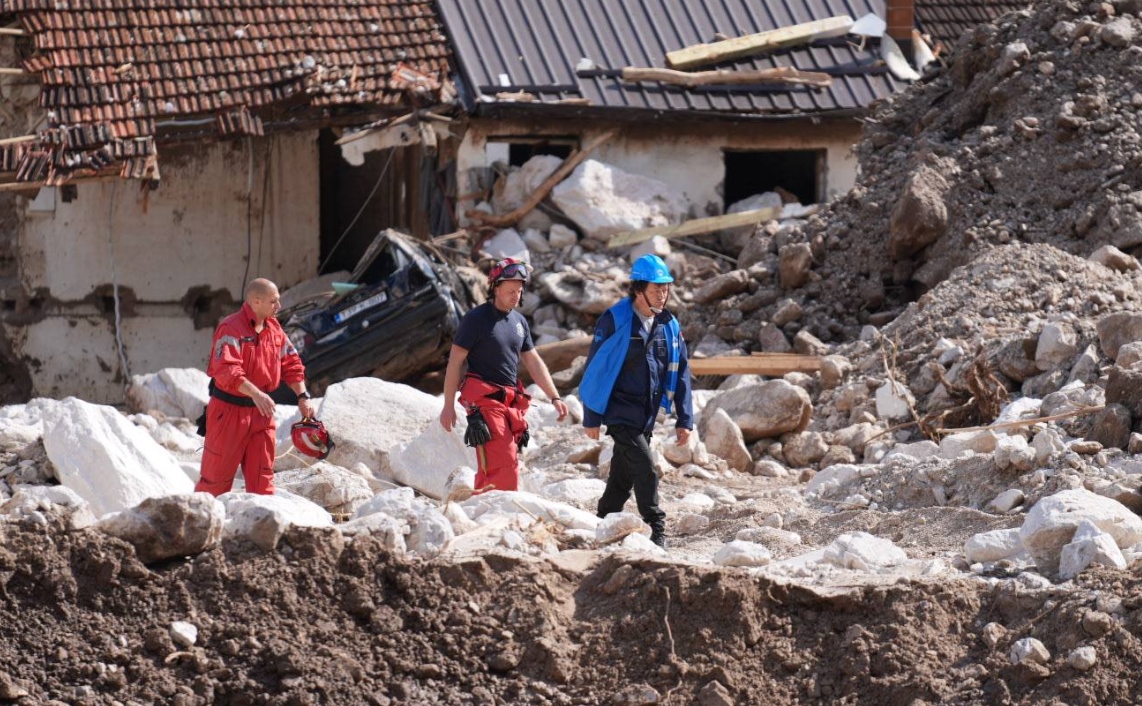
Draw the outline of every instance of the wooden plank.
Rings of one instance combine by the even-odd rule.
[[[816,39],[840,36],[848,33],[853,24],[853,19],[846,14],[832,17],[707,44],[699,44],[666,53],[666,63],[672,69],[689,69],[808,43]]]
[[[622,232],[614,235],[608,241],[608,248],[615,248],[644,242],[658,235],[668,238],[684,237],[712,232],[719,230],[754,225],[778,218],[782,214],[783,207],[770,207],[740,213],[690,220],[674,226],[663,226]]]
[[[682,86],[688,88],[710,85],[732,85],[770,83],[779,83],[797,85],[807,85],[820,88],[831,86],[832,78],[828,73],[800,71],[791,67],[784,67],[756,70],[718,70],[695,72],[690,72],[654,67],[645,68],[635,67],[622,68],[622,80],[629,83],[654,82]]]
[[[751,374],[770,376],[777,376],[792,372],[818,372],[821,368],[821,357],[817,356],[785,353],[763,353],[747,356],[719,356],[707,358],[689,358],[689,367],[693,375],[718,375]]]

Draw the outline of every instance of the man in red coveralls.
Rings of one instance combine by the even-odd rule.
[[[283,379],[298,396],[298,408],[303,417],[313,417],[314,410],[305,386],[305,371],[302,361],[274,316],[281,307],[278,286],[266,279],[255,279],[247,285],[243,307],[222,321],[215,331],[207,373],[211,379],[211,397],[207,409],[207,431],[200,478],[195,490],[218,495],[230,491],[238,465],[242,465],[247,493],[273,494],[273,467],[276,443],[274,414],[275,404],[269,393],[277,388]]]

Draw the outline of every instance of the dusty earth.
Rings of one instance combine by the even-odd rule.
[[[691,536],[672,536],[669,556],[578,551],[572,538],[556,536],[567,550],[546,560],[496,553],[460,560],[425,560],[387,553],[375,539],[344,540],[339,532],[292,528],[275,553],[229,542],[202,555],[144,567],[130,546],[94,530],[68,531],[57,519],[0,522],[0,702],[27,704],[765,704],[1131,704],[1142,701],[1137,675],[1142,667],[1142,585],[1138,563],[1124,571],[1092,569],[1061,585],[1002,561],[975,576],[965,567],[910,577],[838,572],[828,581],[800,582],[692,561],[788,506],[797,474],[782,479],[734,473],[716,482],[738,500],[709,511],[709,528]],[[1142,247],[1142,166],[1139,2],[1127,0],[1091,5],[1056,0],[980,28],[960,41],[954,61],[872,112],[861,146],[862,183],[793,233],[762,229],[754,236],[761,288],[679,312],[684,324],[756,351],[756,336],[734,338],[734,330],[770,320],[784,298],[793,298],[805,312],[783,328],[788,337],[804,329],[855,363],[851,383],[872,390],[893,373],[921,396],[920,414],[955,404],[930,375],[942,338],[992,365],[1005,393],[1044,396],[1074,377],[1095,384],[1107,360],[1057,371],[1028,370],[1021,352],[1049,319],[1073,326],[1080,350],[1095,343],[1099,315],[1142,308],[1137,271],[1114,271],[1084,259],[1106,243],[1135,256]],[[987,463],[932,462],[888,470],[867,483],[877,507],[801,506],[783,526],[801,535],[805,546],[773,549],[783,559],[857,529],[890,539],[914,558],[948,562],[974,533],[1018,526],[1023,518],[976,509],[1007,487],[1023,487],[1031,501],[1059,487]],[[946,210],[945,224],[920,249],[891,244],[893,208],[910,184]],[[802,243],[813,249],[812,279],[792,292],[772,281],[782,248]],[[841,390],[818,390],[813,432],[829,433],[863,420],[868,404],[840,412]],[[1045,666],[1012,665],[1010,646],[1024,636],[1038,638],[1053,655]],[[1107,465],[1105,456],[1065,458],[1073,480]],[[712,483],[682,476],[668,480],[663,493],[673,499]],[[1066,656],[1079,645],[1094,647],[1098,663],[1086,672],[1070,666]],[[198,626],[195,644],[175,644],[170,626],[180,620]],[[703,268],[680,274],[695,283],[726,268],[692,257]],[[949,503],[934,502],[927,478],[944,473]],[[893,443],[920,439],[915,426],[895,431]],[[862,340],[863,326],[882,325],[880,339]]]
[[[572,554],[555,563],[491,555],[459,563],[420,562],[389,555],[369,539],[344,546],[337,532],[291,530],[280,553],[264,555],[233,544],[185,561],[150,567],[140,565],[129,546],[95,532],[70,533],[25,522],[3,526],[0,573],[0,701],[28,704],[319,704],[731,704],[857,703],[880,704],[1124,704],[1137,702],[1142,593],[1138,572],[1087,572],[1066,590],[1023,588],[1017,582],[953,581],[834,586],[826,591],[753,577],[745,571],[719,570],[613,555],[581,570]],[[1100,662],[1091,672],[1012,666],[1005,649],[1015,638],[1037,636],[1053,652],[1093,643]],[[190,648],[174,645],[168,627],[178,619],[199,625],[198,642]],[[994,621],[1006,627],[994,649],[981,637],[981,627]]]

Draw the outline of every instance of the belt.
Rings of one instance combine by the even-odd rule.
[[[486,381],[474,373],[467,373],[464,379],[473,379],[496,389],[489,393],[484,395],[484,397],[501,403],[509,407],[515,407],[519,405],[515,404],[521,399],[530,400],[531,396],[523,390],[519,383],[514,387],[508,387]]]
[[[253,408],[257,406],[251,398],[244,396],[233,395],[217,388],[212,377],[209,383],[209,395],[222,401],[236,406]]]

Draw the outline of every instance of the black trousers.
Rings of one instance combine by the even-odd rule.
[[[606,432],[615,440],[610,472],[605,490],[599,502],[597,515],[602,518],[611,513],[621,512],[633,489],[639,513],[654,533],[663,533],[665,513],[659,508],[658,478],[655,473],[649,443],[652,433],[640,431],[630,427],[609,425]]]

